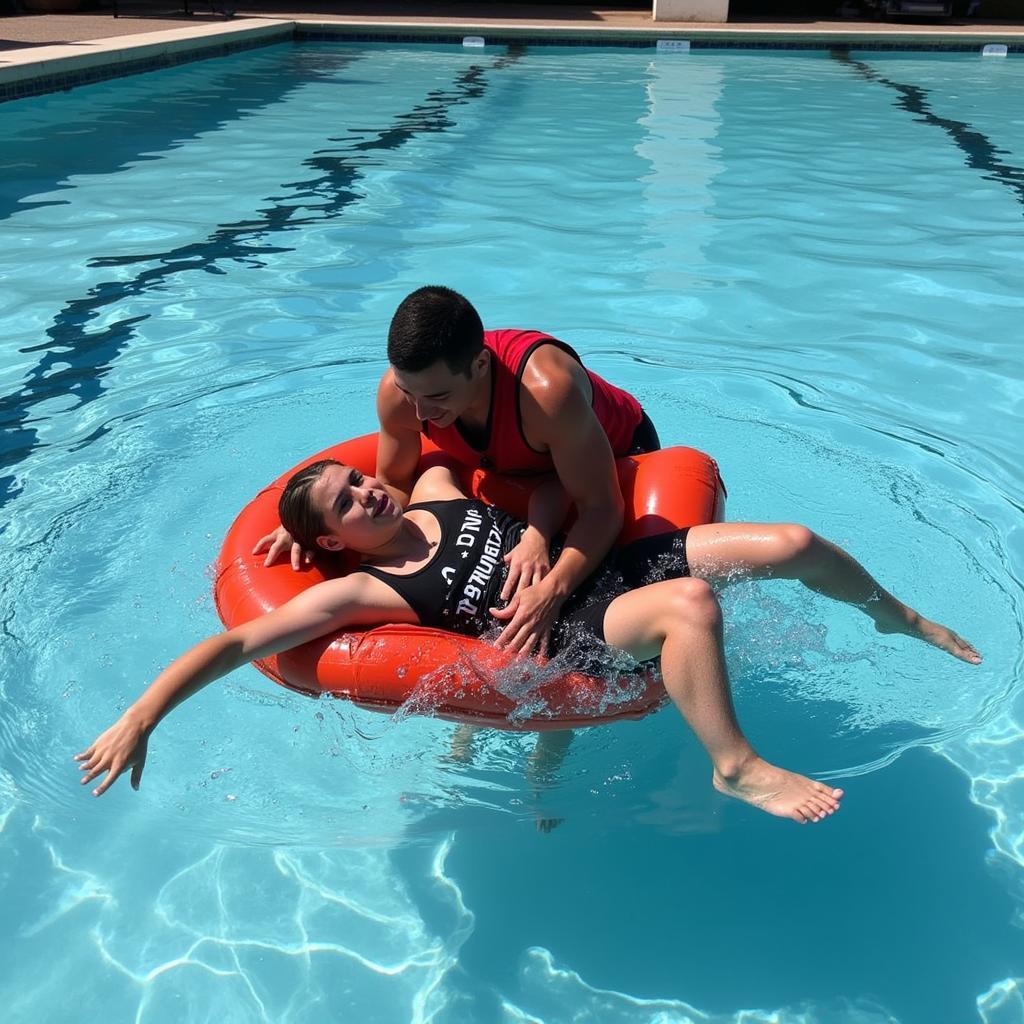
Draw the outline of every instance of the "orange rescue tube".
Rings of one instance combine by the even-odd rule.
[[[363,631],[345,631],[254,663],[261,672],[280,684],[309,695],[343,697],[366,709],[392,713],[398,709],[503,729],[538,730],[574,728],[647,715],[667,699],[655,670],[609,680],[571,671],[558,674],[531,661],[527,666],[487,642],[431,628],[407,625],[387,625]],[[217,563],[214,596],[221,622],[229,629],[274,609],[322,580],[354,569],[355,561],[323,559],[300,573],[284,563],[263,567],[263,557],[250,554],[257,541],[279,525],[277,506],[283,487],[294,472],[319,459],[331,457],[371,475],[375,471],[377,435],[371,434],[336,445],[298,464],[259,493],[241,512],[228,532]],[[625,503],[625,518],[619,544],[685,527],[722,520],[726,495],[714,460],[693,448],[676,447],[616,461]],[[524,518],[535,478],[509,477],[481,470],[467,470],[462,481],[469,493]],[[529,677],[528,695],[520,697],[524,677]],[[425,458],[435,451],[425,439]]]

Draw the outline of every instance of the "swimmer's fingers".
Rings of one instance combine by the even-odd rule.
[[[313,559],[313,553],[305,551],[300,544],[296,542],[292,542],[291,547],[291,555],[290,560],[293,571],[299,571],[304,567],[310,565]]]
[[[271,566],[283,555],[286,550],[290,550],[292,567],[297,570],[301,567],[302,553],[301,547],[295,543],[287,530],[283,526],[259,539],[252,552],[255,556],[266,550],[267,554],[263,564],[267,567]]]
[[[106,791],[120,776],[123,772],[126,766],[125,762],[119,760],[114,762],[111,766],[106,777],[93,791],[93,796],[98,797],[103,795]]]
[[[113,756],[108,756],[101,754],[96,754],[91,762],[81,765],[84,773],[80,780],[80,785],[86,785],[90,783],[106,771],[108,777],[92,792],[96,796],[101,795],[116,779],[120,775],[127,763],[124,759]]]
[[[270,534],[262,536],[253,548],[251,554],[257,555],[276,544],[278,531],[276,530]]]
[[[105,771],[107,775],[93,791],[93,796],[100,797],[122,775],[127,768],[131,767],[130,783],[133,789],[138,790],[145,763],[147,745],[144,740],[128,758],[115,754],[108,757],[100,756],[95,764],[91,766],[81,780],[81,784],[85,785],[91,782]]]
[[[103,749],[99,739],[86,751],[75,758],[79,763],[79,770],[83,773],[80,780],[83,786],[109,767],[113,759],[111,755]]]
[[[102,795],[127,767],[144,764],[148,740],[148,731],[139,724],[129,711],[94,741],[88,748],[75,758],[82,772],[81,784],[86,785],[107,771],[107,776],[93,792],[96,797]]]
[[[135,755],[135,761],[132,767],[130,779],[130,786],[138,792],[145,766],[148,745],[148,740],[143,740],[137,749]]]

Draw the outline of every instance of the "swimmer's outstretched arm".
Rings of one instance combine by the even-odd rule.
[[[172,709],[211,683],[248,662],[273,655],[349,625],[377,623],[393,618],[393,611],[375,604],[376,588],[367,585],[377,582],[359,574],[325,582],[313,587],[271,613],[200,642],[161,672],[136,702],[120,718],[75,758],[82,772],[81,784],[88,784],[106,771],[107,775],[92,793],[100,797],[126,769],[131,768],[131,787],[138,789],[145,763],[149,737],[156,726]]]

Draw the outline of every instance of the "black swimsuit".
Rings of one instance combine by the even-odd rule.
[[[416,503],[406,510],[425,509],[439,521],[440,535],[437,551],[426,565],[410,574],[398,574],[365,564],[359,570],[387,584],[412,608],[422,625],[477,637],[500,624],[490,614],[490,608],[500,606],[500,593],[508,572],[503,557],[518,544],[526,524],[503,511],[474,498]],[[614,598],[646,584],[689,575],[685,552],[686,529],[640,540],[611,552],[565,603],[552,636],[552,655],[575,637],[604,642],[603,617]],[[565,538],[560,538],[552,544],[551,561],[555,562]]]
[[[437,551],[426,565],[413,573],[401,575],[364,564],[360,570],[387,584],[414,610],[422,625],[445,629],[465,635],[479,636],[496,622],[489,613],[490,608],[497,605],[507,570],[502,558],[519,543],[525,524],[501,510],[473,498],[417,503],[409,506],[407,511],[422,509],[430,512],[439,522],[440,536]]]

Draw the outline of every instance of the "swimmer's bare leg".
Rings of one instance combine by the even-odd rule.
[[[831,598],[857,607],[871,618],[879,632],[904,634],[921,639],[968,663],[979,664],[982,656],[972,645],[948,628],[925,618],[887,591],[847,552],[802,526],[791,524],[729,523],[692,527],[687,535],[686,552],[691,572],[702,579],[729,580],[772,577],[798,580],[810,589]]]
[[[568,729],[539,732],[534,748],[527,762],[526,774],[533,787],[535,800],[539,800],[541,790],[551,785],[558,773],[567,754],[573,738],[573,730]],[[537,830],[544,832],[550,832],[565,820],[561,817],[553,818],[538,814],[536,820]]]
[[[557,774],[567,754],[573,738],[573,729],[539,731],[533,751],[528,760],[527,772],[531,780],[540,783],[550,782]]]
[[[720,609],[711,587],[702,580],[687,578],[650,585],[616,598],[605,613],[604,629],[607,642],[641,660],[659,656],[666,690],[706,750],[714,765],[713,784],[718,790],[775,815],[805,823],[822,820],[838,809],[843,791],[770,764],[758,755],[741,731],[735,715],[725,663]]]
[[[551,782],[558,772],[571,744],[573,730],[556,730],[538,733],[536,742],[527,762],[526,775],[533,788],[535,800],[539,798],[540,790]],[[482,728],[461,722],[452,734],[448,760],[461,764],[470,764],[473,758],[475,738]],[[565,819],[546,817],[538,814],[536,822],[538,830],[548,832],[557,827]]]
[[[468,764],[472,762],[474,742],[476,734],[480,731],[480,727],[464,724],[458,725],[452,735],[449,756],[449,760],[462,764]]]

